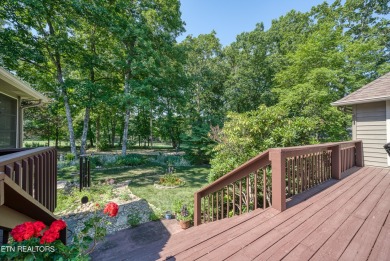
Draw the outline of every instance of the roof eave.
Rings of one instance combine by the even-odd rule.
[[[384,101],[390,100],[390,96],[385,96],[381,97],[378,97],[370,99],[350,100],[352,101],[337,101],[330,104],[333,106],[346,106],[359,104],[370,103]]]
[[[48,103],[49,99],[45,96],[39,92],[34,89],[25,82],[19,79],[7,71],[0,67],[0,77],[5,81],[19,89],[21,91],[36,99],[41,101],[44,103]]]

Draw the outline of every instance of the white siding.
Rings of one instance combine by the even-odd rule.
[[[387,167],[387,154],[383,147],[386,142],[387,144],[386,122],[386,102],[376,102],[374,103],[360,104],[356,105],[356,113],[355,117],[356,123],[356,139],[363,141],[363,145],[364,159],[365,166],[370,166]]]

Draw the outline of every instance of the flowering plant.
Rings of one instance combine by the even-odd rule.
[[[11,232],[12,239],[10,243],[5,245],[1,246],[0,256],[0,260],[89,260],[88,256],[94,249],[99,241],[105,237],[106,233],[106,229],[103,225],[105,217],[97,215],[97,211],[101,207],[96,203],[95,211],[95,215],[84,223],[84,228],[75,237],[72,245],[65,245],[59,240],[61,231],[66,228],[66,223],[62,220],[56,220],[47,228],[45,224],[41,221],[31,222],[26,222],[15,227]],[[111,217],[116,217],[119,208],[116,203],[110,202],[105,206],[104,213]],[[93,237],[89,236],[92,232]]]

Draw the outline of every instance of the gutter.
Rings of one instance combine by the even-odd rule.
[[[21,108],[24,109],[34,107],[40,106],[42,103],[42,99],[40,99],[36,101],[38,103],[26,105],[21,105]]]

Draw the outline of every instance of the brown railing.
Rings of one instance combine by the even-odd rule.
[[[286,199],[313,187],[331,178],[340,179],[341,173],[355,166],[363,166],[362,141],[343,142],[284,148],[270,149],[247,162],[211,184],[195,193],[194,218],[195,225],[246,213],[258,208],[267,208],[271,206],[276,209],[282,211],[286,209]]]
[[[21,148],[19,152],[9,152],[2,156],[0,156],[0,174],[4,173],[25,191],[41,204],[52,212],[53,212],[56,206],[57,185],[57,153],[55,148],[38,148],[26,150]]]
[[[266,196],[268,191],[269,193],[271,184],[269,178],[267,181],[267,174],[270,175],[270,170],[269,151],[266,151],[216,181],[208,186],[199,191],[195,195],[195,207],[198,211],[196,215],[195,223],[198,224],[217,220],[251,211],[258,208],[267,208],[270,204],[270,197]]]

